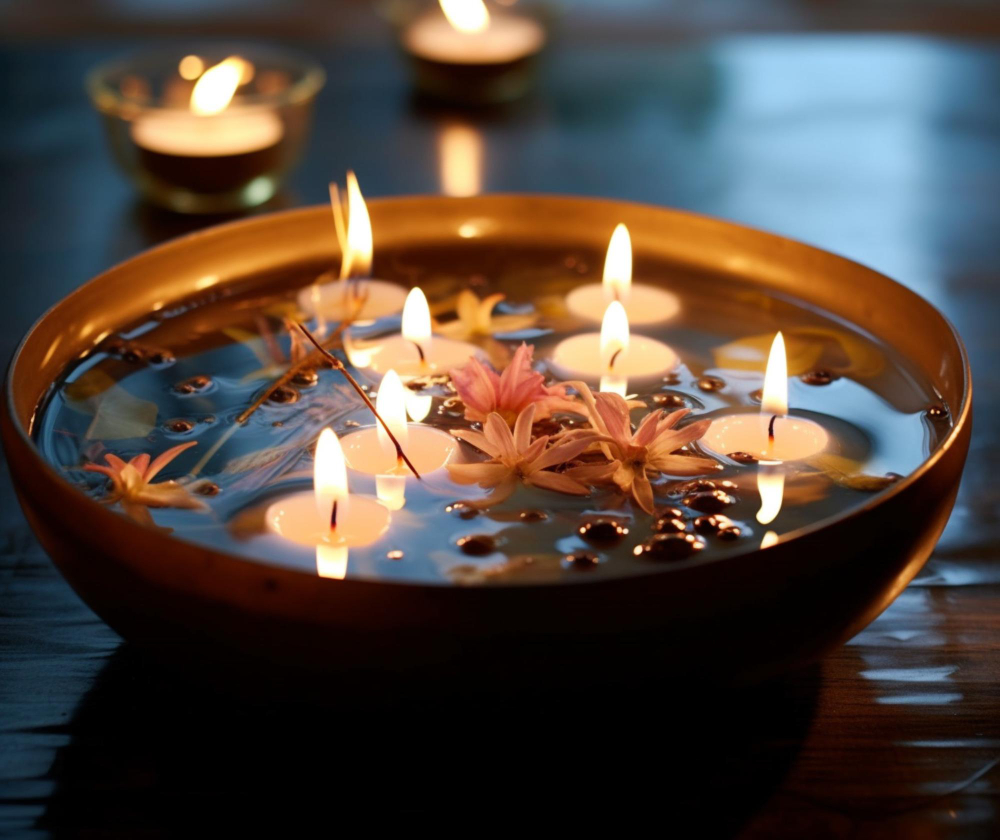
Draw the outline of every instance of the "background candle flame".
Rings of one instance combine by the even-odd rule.
[[[441,190],[446,196],[465,197],[476,195],[482,191],[482,171],[484,152],[482,134],[471,125],[452,123],[443,127],[439,136],[439,147]]]
[[[226,109],[240,84],[244,71],[244,63],[242,59],[232,56],[205,70],[194,86],[190,100],[190,110],[195,114],[202,116],[217,114]]]
[[[430,311],[425,295],[419,287],[414,287],[408,294],[404,304],[401,327],[403,337],[419,346],[426,356],[428,351],[432,332]]]
[[[195,80],[201,75],[204,70],[204,62],[198,55],[187,55],[180,60],[178,67],[178,73],[183,79],[191,81]]]
[[[782,333],[779,331],[774,338],[769,355],[765,373],[761,405],[761,414],[770,417],[775,415],[784,416],[788,414],[788,375],[785,345]]]
[[[440,7],[451,26],[461,32],[470,34],[480,32],[486,29],[490,23],[490,15],[482,0],[439,0]]]
[[[603,282],[605,301],[620,301],[627,304],[630,295],[632,275],[632,250],[630,234],[625,224],[619,224],[615,229],[610,240],[604,265]]]
[[[369,213],[354,172],[349,169],[346,176],[346,230],[342,238],[343,255],[341,265],[341,278],[370,276],[373,254],[373,237]],[[331,185],[331,201],[336,202],[335,185]],[[334,205],[334,214],[336,220],[338,208]]]
[[[325,428],[320,434],[316,448],[314,466],[314,493],[318,513],[323,522],[329,522],[335,501],[337,504],[337,522],[341,526],[348,514],[349,498],[345,457],[339,439],[331,429]]]

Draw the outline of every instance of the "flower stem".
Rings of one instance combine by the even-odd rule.
[[[403,450],[396,437],[380,415],[371,400],[351,374],[347,370],[342,362],[320,344],[307,328],[299,322],[298,327],[309,341],[314,345],[327,362],[332,367],[343,375],[358,394],[383,428],[395,447],[397,459],[403,461],[418,480],[422,478]]]

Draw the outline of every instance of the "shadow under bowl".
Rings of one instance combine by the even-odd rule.
[[[50,387],[70,364],[106,334],[168,302],[193,294],[204,276],[216,275],[219,285],[338,258],[327,207],[294,210],[220,226],[170,242],[109,270],[55,305],[27,334],[11,363],[5,386],[2,439],[21,504],[36,535],[74,589],[116,632],[190,668],[244,670],[258,684],[262,670],[304,680],[362,672],[375,678],[415,673],[428,684],[598,677],[610,681],[652,674],[728,681],[761,678],[816,658],[856,633],[891,603],[929,557],[953,506],[970,439],[971,379],[964,348],[952,327],[929,303],[883,275],[846,259],[778,236],[679,211],[603,200],[515,195],[468,198],[396,198],[370,202],[371,218],[380,248],[454,244],[461,230],[512,248],[554,244],[600,252],[614,223],[628,224],[637,254],[724,277],[763,292],[796,297],[844,319],[892,346],[918,368],[952,408],[953,428],[918,469],[856,509],[785,535],[774,547],[687,566],[659,567],[637,577],[550,584],[470,587],[348,579],[340,581],[254,562],[146,529],[80,493],[43,459],[31,436],[32,423]]]

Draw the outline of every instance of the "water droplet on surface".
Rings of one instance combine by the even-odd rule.
[[[151,364],[159,366],[166,366],[172,364],[176,361],[174,356],[170,353],[165,351],[156,351],[150,355],[148,360]]]
[[[387,552],[387,559],[397,561],[404,559],[404,551],[396,549],[398,550],[391,550]]]
[[[741,464],[748,465],[756,464],[759,460],[753,455],[746,452],[736,452],[728,454],[728,458]]]
[[[699,378],[695,383],[699,389],[708,392],[718,391],[725,387],[725,381],[720,377],[712,375],[706,375]]]
[[[319,382],[319,375],[316,370],[309,368],[298,371],[292,378],[292,382],[301,387],[313,387]]]
[[[693,522],[693,527],[698,533],[705,534],[717,534],[719,531],[732,525],[732,521],[727,517],[721,514],[712,514],[697,517]]]
[[[607,517],[597,517],[584,522],[578,527],[577,532],[581,538],[594,545],[603,546],[611,546],[618,543],[628,532],[627,526],[615,519]]]
[[[567,568],[579,570],[590,570],[595,568],[599,563],[599,559],[597,555],[591,552],[580,550],[566,555],[563,560],[563,565]]]
[[[192,421],[181,418],[171,420],[166,423],[166,427],[169,431],[180,434],[189,432],[193,429],[195,425]]]
[[[280,386],[272,391],[268,398],[268,401],[277,404],[291,404],[296,402],[300,399],[300,394],[296,389],[286,386]]]
[[[688,534],[658,534],[633,549],[635,556],[658,562],[666,562],[682,560],[692,557],[705,548],[705,542],[695,535]]]
[[[548,519],[548,515],[545,511],[533,509],[529,510],[524,510],[519,513],[519,517],[521,521],[531,523],[544,521]]]
[[[830,371],[821,369],[808,372],[801,376],[801,381],[808,385],[817,386],[824,386],[829,384],[838,377]]]
[[[462,519],[467,520],[475,518],[479,513],[478,509],[464,502],[457,502],[449,504],[445,507],[445,511],[454,515]]]
[[[682,499],[683,504],[692,509],[707,513],[716,513],[736,503],[736,498],[722,490],[715,490],[690,493]]]
[[[183,381],[174,386],[174,390],[181,394],[190,394],[204,390],[212,384],[212,379],[206,375],[198,375]]]
[[[195,492],[201,495],[210,497],[218,495],[221,489],[215,482],[206,481],[201,483],[195,488]]]
[[[680,375],[675,372],[672,372],[663,377],[662,380],[665,384],[671,385],[675,385],[680,383]]]
[[[926,411],[927,417],[933,420],[942,420],[948,417],[948,410],[943,404],[933,404]]]
[[[654,530],[658,533],[684,533],[687,529],[687,523],[682,517],[672,516],[661,516],[656,521],[654,525]]]
[[[763,389],[756,389],[748,395],[751,402],[758,404],[762,403],[763,395]]]
[[[485,556],[496,551],[496,543],[493,537],[489,535],[472,535],[457,539],[457,545],[463,553],[473,556]]]
[[[684,397],[678,394],[655,394],[652,399],[654,404],[659,407],[678,408],[686,407],[687,403]]]

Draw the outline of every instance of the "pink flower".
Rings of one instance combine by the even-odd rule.
[[[513,432],[502,417],[494,412],[487,417],[483,432],[472,430],[453,430],[452,434],[490,456],[488,461],[469,464],[448,464],[451,479],[462,484],[476,484],[493,490],[489,497],[479,502],[468,502],[478,507],[483,507],[501,502],[512,494],[520,481],[533,486],[573,495],[588,495],[589,487],[584,483],[548,469],[570,461],[584,451],[597,437],[594,433],[579,435],[570,440],[549,446],[550,436],[544,435],[530,441],[536,406],[532,402],[517,417]]]
[[[543,375],[532,369],[533,346],[522,343],[501,375],[473,356],[463,368],[449,371],[460,399],[465,403],[465,416],[467,420],[485,422],[491,413],[497,413],[509,426],[513,426],[517,418],[528,405],[535,405],[535,422],[547,418],[555,411],[582,412],[578,403],[568,397],[564,385],[545,386]]]
[[[143,453],[132,458],[127,463],[112,453],[105,453],[105,461],[109,465],[85,464],[83,470],[105,474],[111,481],[110,493],[103,501],[109,503],[120,502],[125,513],[141,524],[154,525],[148,507],[170,507],[190,509],[202,509],[206,506],[183,486],[172,480],[152,484],[152,479],[175,458],[182,452],[196,445],[195,441],[169,448],[151,461],[149,454]]]
[[[573,383],[586,403],[593,427],[602,436],[598,439],[611,461],[607,464],[585,465],[569,469],[566,474],[581,481],[591,482],[612,481],[623,492],[632,496],[642,509],[648,513],[654,512],[653,494],[648,475],[662,473],[678,476],[700,475],[717,470],[719,466],[714,460],[675,454],[678,449],[702,437],[710,424],[710,420],[701,420],[679,429],[674,427],[689,411],[684,408],[666,415],[661,409],[645,415],[636,432],[632,432],[628,403],[617,394],[607,393],[592,394],[584,383]],[[562,438],[572,440],[586,432],[576,430],[565,434]]]

